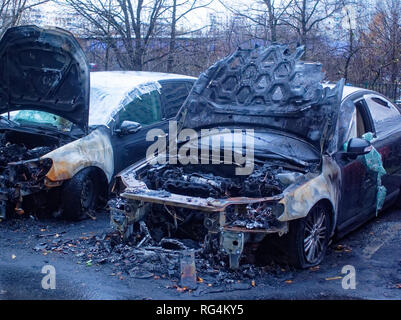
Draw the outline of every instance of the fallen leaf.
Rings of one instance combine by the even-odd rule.
[[[202,278],[198,276],[197,282],[199,283],[203,283],[203,279]]]
[[[337,276],[335,277],[331,277],[324,279],[328,281],[334,280],[337,280],[342,279],[342,276]]]
[[[335,247],[335,251],[338,252],[351,252],[352,250],[353,249],[346,245],[338,245]]]

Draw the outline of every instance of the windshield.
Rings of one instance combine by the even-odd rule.
[[[209,135],[209,139],[195,139],[185,143],[188,148],[197,144],[199,149],[219,148],[221,150],[231,149],[233,145],[232,143],[233,139],[241,139],[239,145],[242,145],[242,150],[245,150],[246,146],[246,135],[252,138],[253,144],[254,153],[256,158],[265,159],[274,159],[286,161],[292,160],[294,162],[304,165],[310,162],[320,162],[320,154],[317,149],[310,144],[299,139],[279,133],[273,132],[269,132],[256,129],[247,132],[243,131],[241,135],[236,138],[232,135],[233,129],[226,132],[222,131],[229,128],[221,129],[220,127],[219,132]],[[213,144],[217,142],[217,146]],[[238,146],[238,142],[235,144]]]
[[[14,121],[22,126],[32,126],[51,129],[57,130],[65,132],[70,132],[73,126],[73,123],[59,116],[47,112],[35,110],[20,110],[16,111],[10,112],[10,120]],[[5,113],[1,115],[6,119],[9,115]]]

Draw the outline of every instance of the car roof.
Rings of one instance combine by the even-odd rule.
[[[345,87],[344,85],[343,95],[342,99],[343,101],[349,96],[355,93],[360,91],[360,92],[364,91],[362,92],[372,91],[370,90],[358,87],[346,85]],[[324,82],[323,87],[327,87],[331,88],[331,89],[335,87],[335,84],[328,83],[325,83]]]
[[[152,72],[136,71],[104,71],[100,72],[90,72],[90,97],[89,120],[89,125],[94,125],[107,124],[112,117],[125,105],[131,101],[136,97],[156,90],[160,90],[161,86],[159,81],[168,80],[196,80],[196,78],[189,76],[176,74]]]
[[[151,72],[143,71],[100,71],[98,72],[91,72],[90,74],[91,86],[114,87],[133,87],[140,84],[155,81],[167,80],[178,79],[176,80],[183,79],[181,80],[191,79],[195,80],[197,78],[194,77],[183,75],[168,73]]]

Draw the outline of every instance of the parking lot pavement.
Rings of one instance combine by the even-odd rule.
[[[231,285],[208,278],[199,284],[199,288],[193,291],[181,290],[177,284],[177,279],[157,276],[146,279],[135,278],[126,273],[119,263],[96,263],[96,257],[91,260],[83,259],[80,244],[90,237],[101,236],[110,227],[107,213],[98,212],[96,220],[86,220],[76,223],[70,223],[53,219],[37,221],[32,219],[19,219],[0,222],[0,299],[401,299],[401,211],[388,210],[348,236],[332,244],[323,262],[320,266],[307,270],[296,270],[283,266],[260,268],[258,273],[247,278],[236,279],[235,274],[231,274]],[[56,289],[42,289],[42,279],[48,274],[40,272],[45,265],[54,265]],[[350,287],[355,279],[355,289],[343,289],[344,285]],[[42,250],[46,243],[48,250]],[[90,251],[90,247],[85,248]]]

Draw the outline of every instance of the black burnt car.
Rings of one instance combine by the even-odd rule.
[[[215,246],[228,255],[231,268],[237,268],[246,244],[263,244],[275,253],[277,259],[301,268],[315,266],[322,261],[330,239],[334,236],[341,237],[378,214],[384,208],[395,202],[400,203],[401,143],[401,114],[391,101],[377,92],[345,86],[343,79],[335,85],[322,83],[323,75],[320,64],[300,62],[302,47],[291,52],[287,46],[275,45],[270,47],[248,50],[240,49],[230,56],[218,62],[200,76],[179,113],[177,120],[179,129],[191,129],[198,133],[205,128],[217,128],[206,135],[206,139],[217,137],[218,145],[212,145],[211,151],[217,151],[219,162],[223,156],[225,136],[234,130],[242,130],[237,139],[243,153],[248,137],[253,143],[253,168],[245,175],[235,174],[241,164],[207,163],[202,161],[203,153],[194,154],[191,161],[185,165],[170,157],[164,157],[169,161],[158,161],[163,153],[131,166],[118,175],[114,187],[121,197],[111,203],[111,222],[127,238],[136,230],[136,222],[143,220],[155,242],[166,236],[202,241],[205,248]],[[200,146],[203,141],[195,136],[176,140],[179,146]]]
[[[168,119],[174,117],[189,93],[196,78],[180,75],[150,72],[116,71],[90,73],[84,52],[75,38],[68,31],[57,28],[44,29],[34,26],[21,26],[8,29],[0,42],[0,218],[4,218],[7,213],[39,213],[45,210],[56,210],[68,219],[79,219],[84,213],[96,208],[99,198],[105,199],[109,189],[109,184],[115,174],[144,157],[149,143],[145,139],[147,131],[168,126]]]

